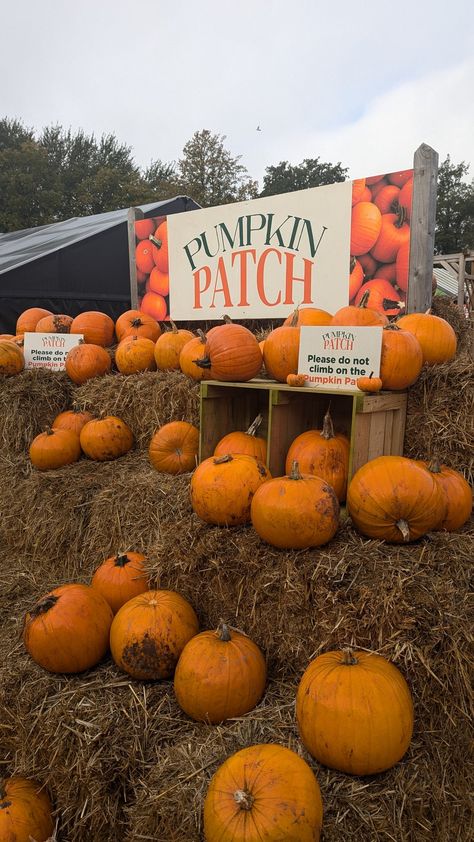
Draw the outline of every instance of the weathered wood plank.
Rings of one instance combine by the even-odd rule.
[[[138,208],[132,208],[128,209],[127,220],[127,230],[128,236],[129,258],[130,289],[131,309],[137,309],[138,305],[138,297],[137,280],[135,256],[136,248],[135,225],[135,221],[144,217],[143,212]]]
[[[391,393],[376,395],[366,396],[362,407],[358,411],[363,414],[377,412],[384,410],[395,410],[405,407],[407,398],[406,392],[397,392],[395,393]]]
[[[407,312],[424,312],[430,308],[432,297],[432,284],[436,207],[436,196],[438,165],[438,153],[426,144],[422,144],[416,151],[414,157],[414,177],[413,200],[411,221],[409,279],[407,305]]]

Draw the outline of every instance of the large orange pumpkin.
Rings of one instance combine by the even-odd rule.
[[[199,359],[196,363],[207,370],[210,378],[222,381],[246,382],[254,377],[260,372],[262,365],[262,356],[259,344],[253,333],[245,327],[230,322],[213,328],[207,333],[203,359]]]
[[[110,606],[114,614],[127,602],[136,596],[149,590],[149,582],[143,564],[146,557],[140,553],[127,551],[106,559],[96,570],[91,581],[91,587],[96,589],[100,593]]]
[[[436,458],[428,462],[416,462],[428,470],[437,484],[445,503],[445,512],[437,530],[456,531],[467,522],[472,511],[473,501],[472,489],[461,473],[440,463]]]
[[[384,389],[400,390],[411,386],[418,378],[423,365],[423,353],[420,344],[415,336],[407,331],[399,328],[395,325],[389,325],[382,331],[382,347],[381,352],[380,375]]]
[[[160,472],[172,474],[180,474],[194,470],[197,461],[199,446],[199,430],[189,422],[181,421],[174,421],[164,425],[153,435],[149,447],[149,459],[155,469]]]
[[[139,310],[129,310],[121,315],[117,320],[115,324],[115,330],[117,338],[119,342],[128,336],[141,336],[156,342],[161,333],[161,327],[154,318]]]
[[[167,304],[164,297],[152,291],[148,291],[143,297],[140,303],[140,309],[143,313],[147,314],[157,321],[166,320],[167,312]]]
[[[268,376],[280,382],[286,383],[288,375],[298,373],[298,367],[300,336],[300,329],[297,325],[297,311],[295,311],[290,324],[278,327],[271,331],[266,338],[263,353],[263,359]]]
[[[79,437],[81,431],[84,425],[95,417],[89,412],[81,409],[77,406],[73,405],[73,409],[65,411],[56,416],[52,424],[52,429],[63,430],[68,430],[75,433]]]
[[[203,461],[194,472],[191,481],[191,499],[193,510],[203,521],[214,524],[232,526],[250,522],[250,505],[257,488],[272,477],[263,463],[250,456],[240,454],[228,455],[219,458],[211,457]]]
[[[452,326],[444,319],[437,316],[425,313],[411,313],[397,320],[397,326],[415,336],[420,344],[423,355],[423,362],[431,365],[446,362],[455,357],[457,348],[457,338]]]
[[[81,448],[78,433],[65,429],[57,429],[47,428],[46,430],[35,437],[30,446],[29,451],[30,460],[37,469],[42,471],[47,470],[56,469],[72,463],[78,461],[81,455]]]
[[[220,457],[229,454],[245,454],[256,458],[264,463],[266,462],[267,443],[265,439],[255,435],[263,420],[263,416],[259,414],[248,428],[246,432],[238,431],[234,431],[224,436],[217,444],[214,451],[214,457]]]
[[[27,332],[35,332],[38,321],[44,317],[53,315],[49,310],[37,307],[33,307],[22,312],[18,318],[16,324],[16,334],[23,334]]]
[[[285,549],[300,549],[323,545],[335,535],[339,522],[339,505],[334,489],[319,477],[300,473],[296,460],[288,476],[271,479],[256,490],[251,503],[251,519],[253,527],[263,540],[273,546]]]
[[[97,461],[109,461],[124,455],[132,448],[134,441],[133,433],[126,423],[118,417],[109,415],[102,418],[92,420],[85,424],[80,434],[80,443],[83,451],[90,458]]]
[[[363,284],[360,288],[357,294],[354,302],[355,306],[359,306],[364,296],[368,293],[365,306],[386,316],[394,315],[398,315],[405,305],[400,295],[389,281],[379,277],[377,273],[375,278]]]
[[[186,714],[197,721],[207,721],[215,725],[227,719],[242,716],[255,707],[262,697],[266,682],[266,667],[265,660],[260,650],[252,640],[244,634],[222,623],[216,631],[205,631],[190,639],[182,651],[174,676],[174,689],[178,703]]]
[[[115,326],[111,317],[104,313],[97,311],[87,311],[80,314],[74,318],[70,326],[70,334],[83,334],[84,342],[89,344],[93,344],[105,347],[112,345],[114,341],[114,332]]]
[[[156,364],[159,370],[180,370],[180,353],[187,343],[195,338],[191,331],[184,329],[178,329],[173,321],[170,319],[171,330],[165,331],[158,339],[155,345],[155,358]]]
[[[331,323],[332,315],[326,311],[313,307],[297,307],[284,321],[284,326],[310,326],[327,325]],[[295,313],[296,315],[296,322],[295,319]]]
[[[198,335],[186,343],[182,349],[179,356],[179,365],[183,373],[194,380],[200,381],[208,377],[208,370],[197,365],[196,361],[203,357],[206,343],[206,338],[202,330],[198,329]]]
[[[120,669],[137,679],[154,680],[170,678],[173,674],[180,655],[186,644],[199,630],[198,620],[192,606],[177,592],[165,590],[151,590],[135,597],[123,605],[115,615],[110,631],[110,647],[114,661]]]
[[[390,768],[400,760],[408,749],[412,737],[414,718],[412,697],[406,681],[397,668],[383,657],[369,652],[330,651],[319,656],[310,663],[299,684],[296,702],[296,715],[302,743],[319,763],[345,773],[359,775],[376,774]]]
[[[284,746],[273,744],[262,744],[242,749],[228,758],[218,769],[211,780],[204,804],[204,834],[206,842],[293,842],[319,842],[322,823],[323,806],[318,782],[308,764],[294,752]]]
[[[379,236],[382,224],[382,215],[376,205],[371,202],[364,202],[360,201],[352,209],[350,252],[351,256],[356,256],[364,254],[372,249],[376,242]]]
[[[155,343],[144,336],[135,336],[127,335],[119,344],[115,352],[115,362],[118,369],[121,373],[127,375],[147,371],[152,371],[156,370],[155,354]]]
[[[0,841],[5,842],[45,842],[52,837],[54,829],[51,803],[47,793],[37,782],[18,776],[0,779]]]
[[[373,257],[378,261],[385,263],[391,263],[395,261],[399,249],[404,243],[409,242],[410,234],[410,228],[406,220],[406,214],[404,209],[400,209],[398,213],[387,213],[382,215],[382,222],[379,236],[375,244],[371,250]]]
[[[349,460],[350,443],[348,437],[341,433],[335,434],[332,420],[328,409],[324,418],[322,430],[308,430],[299,435],[291,444],[286,457],[285,470],[288,476],[291,472],[295,459],[298,463],[300,472],[304,474],[310,474],[321,478],[333,488],[339,501],[344,501],[346,496]]]
[[[26,615],[23,633],[24,644],[31,657],[43,668],[54,673],[74,673],[81,672],[96,665],[106,653],[109,643],[109,633],[113,616],[110,606],[97,590],[82,584],[66,584],[55,589],[40,599]]]
[[[367,289],[364,294],[361,296],[357,305],[348,305],[341,308],[334,314],[331,324],[343,326],[360,326],[383,325],[388,324],[388,320],[385,315],[367,306],[369,292]]]
[[[5,339],[7,340],[0,340],[0,376],[11,376],[20,373],[24,368],[24,357],[23,352],[13,340]]]
[[[364,535],[394,543],[402,543],[416,540],[426,533],[439,527],[445,515],[445,504],[437,485],[430,473],[411,460],[401,456],[381,456],[367,462],[354,475],[349,485],[347,497],[347,509],[356,528]]]
[[[102,346],[86,343],[81,343],[71,349],[66,356],[65,363],[65,370],[72,381],[80,385],[93,378],[108,373],[111,369],[112,363],[110,355]]]

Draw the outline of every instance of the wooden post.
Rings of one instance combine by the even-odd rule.
[[[430,308],[432,297],[432,285],[436,208],[436,198],[438,163],[438,153],[426,144],[421,144],[414,154],[414,174],[413,197],[411,220],[410,253],[408,296],[406,312],[424,312]]]
[[[127,226],[129,250],[129,263],[130,287],[131,309],[137,309],[138,303],[138,298],[137,281],[135,255],[136,248],[135,225],[135,221],[144,217],[143,212],[138,208],[131,207],[128,211],[127,218]]]
[[[465,254],[463,253],[459,255],[458,278],[458,286],[457,303],[459,308],[464,312],[465,298],[465,269],[466,267]]]

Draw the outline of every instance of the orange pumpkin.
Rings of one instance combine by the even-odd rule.
[[[300,473],[298,464],[295,460],[288,476],[271,479],[256,490],[251,503],[251,519],[253,527],[262,540],[273,546],[284,549],[302,549],[324,545],[336,534],[339,522],[339,505],[334,489],[318,476]]]
[[[6,334],[0,334],[0,340],[12,340],[14,339],[14,335],[5,333]]]
[[[117,320],[115,324],[115,330],[117,338],[119,342],[128,336],[139,336],[144,337],[154,342],[157,340],[161,333],[161,328],[155,319],[139,310],[129,310],[121,315]]]
[[[349,462],[350,443],[348,437],[341,433],[335,434],[332,420],[328,409],[324,417],[322,430],[308,430],[297,436],[291,444],[286,457],[285,470],[288,476],[291,472],[295,460],[297,461],[301,472],[319,477],[333,488],[339,501],[342,502],[346,496]]]
[[[41,471],[55,469],[59,468],[77,461],[81,455],[81,448],[78,434],[70,430],[46,428],[46,430],[35,437],[30,446],[29,451],[30,460],[35,467]]]
[[[24,368],[24,356],[20,347],[12,340],[0,340],[0,376],[11,376],[20,373]]]
[[[167,223],[165,219],[157,228],[154,234],[150,238],[152,245],[152,254],[154,263],[161,273],[168,273],[168,246]]]
[[[31,657],[43,668],[54,673],[79,673],[96,665],[107,652],[109,644],[109,634],[113,617],[111,607],[97,590],[82,584],[68,584],[56,588],[40,599],[26,615],[23,633],[24,644]]]
[[[402,543],[416,540],[426,533],[438,527],[444,517],[445,507],[443,498],[432,476],[412,460],[399,456],[381,456],[367,462],[354,475],[349,485],[347,499],[348,511],[356,528],[364,535],[394,543]]]
[[[211,780],[204,804],[204,834],[206,842],[292,842],[319,842],[322,823],[323,806],[319,786],[313,772],[304,760],[288,748],[273,743],[247,747],[230,756],[218,769]]]
[[[143,219],[135,221],[135,235],[138,240],[143,240],[148,239],[150,235],[154,233],[155,227],[155,223],[153,219]]]
[[[376,242],[379,236],[382,224],[382,215],[376,205],[371,202],[358,202],[352,209],[351,230],[350,253],[353,257],[364,254],[372,249]]]
[[[265,439],[255,435],[262,422],[263,417],[260,413],[248,428],[246,432],[236,431],[226,434],[217,444],[214,451],[214,457],[220,457],[229,454],[242,454],[252,456],[264,463],[266,462],[267,443]]]
[[[92,578],[91,587],[98,591],[110,606],[114,615],[127,602],[136,596],[149,590],[149,582],[143,564],[147,558],[140,553],[127,551],[106,559],[96,570]]]
[[[163,296],[167,296],[169,293],[169,274],[160,271],[155,265],[150,274],[149,281],[149,288],[150,290]]]
[[[382,388],[382,382],[381,378],[373,376],[373,372],[368,376],[359,377],[356,382],[356,385],[358,389],[364,392],[371,393],[375,393],[379,392]]]
[[[250,507],[253,496],[260,485],[270,479],[271,475],[265,465],[251,456],[240,454],[228,455],[219,458],[211,457],[203,461],[196,469],[191,480],[191,501],[194,512],[207,523],[230,526],[241,525],[250,521]]]
[[[357,258],[352,257],[350,263],[349,290],[349,301],[352,301],[360,288],[364,280],[364,271],[360,262]]]
[[[473,498],[471,487],[461,473],[444,465],[440,464],[438,460],[433,459],[429,462],[418,461],[417,464],[427,469],[438,486],[445,504],[445,514],[436,529],[450,531],[456,531],[467,522],[472,512]]]
[[[109,415],[102,418],[89,421],[82,429],[80,435],[80,443],[83,451],[90,458],[97,461],[109,461],[124,455],[132,448],[134,441],[133,433],[126,423],[116,416]]]
[[[382,279],[389,282],[393,285],[396,283],[396,262],[393,263],[381,264],[376,271],[374,279],[378,280]],[[390,296],[396,299],[400,297],[393,289]]]
[[[377,186],[381,184],[382,186],[387,183],[387,179],[386,179],[385,175],[377,175],[366,178],[366,183],[372,190],[376,184]]]
[[[420,344],[423,355],[423,362],[430,365],[443,363],[455,358],[457,347],[457,337],[452,327],[445,319],[426,313],[411,313],[397,320],[397,326],[415,336]]]
[[[94,417],[90,412],[80,409],[77,405],[73,405],[73,409],[62,412],[55,418],[52,424],[52,430],[67,430],[73,432],[79,437],[81,431],[84,425]]]
[[[111,317],[104,313],[97,311],[87,311],[80,314],[74,318],[70,326],[70,334],[83,334],[84,342],[105,347],[112,345],[114,341],[114,323]]]
[[[388,325],[388,318],[383,314],[367,306],[370,291],[366,290],[359,300],[357,305],[348,305],[339,309],[332,318],[332,325],[359,326],[382,325]]]
[[[331,323],[332,315],[326,311],[313,307],[297,307],[285,320],[283,324],[285,326],[310,326],[327,325]],[[294,321],[295,313],[296,315],[296,321]]]
[[[286,379],[286,384],[294,388],[301,388],[305,386],[307,381],[306,375],[302,374],[289,374]]]
[[[375,275],[378,265],[377,261],[375,261],[371,254],[367,253],[368,254],[361,255],[357,258],[363,269],[364,273],[364,279],[367,280],[371,279]]]
[[[65,369],[68,375],[73,382],[80,385],[84,383],[88,380],[108,373],[111,369],[112,362],[110,356],[102,346],[85,343],[81,343],[69,351],[66,356],[65,363]]]
[[[361,200],[366,188],[366,181],[365,177],[360,179],[356,179],[352,181],[352,205],[354,205]]]
[[[197,365],[196,360],[203,357],[206,343],[206,338],[202,330],[198,329],[198,336],[194,337],[187,342],[181,350],[179,357],[179,366],[184,374],[196,381],[200,381],[204,379],[208,376],[207,369]]]
[[[414,722],[413,702],[407,683],[397,668],[383,657],[369,652],[345,650],[324,653],[312,661],[304,673],[298,688],[296,702],[296,715],[302,743],[319,763],[345,773],[359,775],[376,774],[392,767],[403,757],[410,744]]]
[[[412,207],[413,185],[413,178],[410,178],[403,186],[400,191],[399,198],[399,203],[400,207],[404,208],[406,215],[407,220],[409,221],[411,216]]]
[[[167,304],[164,297],[152,291],[147,291],[140,303],[140,310],[144,313],[150,316],[157,321],[161,321],[166,320],[167,312]]]
[[[395,263],[396,267],[396,283],[400,290],[408,291],[409,271],[410,240],[401,245],[398,251]]]
[[[261,651],[253,641],[244,634],[221,623],[217,631],[205,631],[193,637],[185,646],[179,659],[174,678],[174,689],[178,703],[184,712],[194,720],[216,724],[228,719],[243,716],[257,705],[264,692],[266,681],[266,663]]]
[[[260,372],[262,365],[262,356],[257,338],[246,327],[232,323],[227,323],[213,328],[207,333],[203,359],[198,359],[197,364],[207,370],[210,378],[222,381],[246,382],[254,377]]]
[[[400,209],[397,213],[387,213],[382,215],[382,222],[379,236],[371,251],[375,260],[385,263],[391,263],[395,261],[399,248],[405,243],[409,242],[410,234],[410,228],[406,220],[406,215],[404,209]]]
[[[144,336],[126,336],[119,344],[115,353],[115,362],[120,373],[127,375],[147,371],[152,371],[156,370],[155,354],[155,343]]]
[[[0,779],[0,839],[4,842],[29,842],[33,840],[37,842],[45,842],[52,837],[54,830],[54,823],[52,817],[52,806],[47,793],[37,782],[18,776]]]
[[[73,321],[72,316],[62,314],[60,315],[51,315],[41,318],[36,325],[35,332],[58,333],[65,334],[69,334],[71,325]]]
[[[355,306],[359,306],[364,296],[366,302],[365,307],[378,312],[386,316],[393,315],[398,315],[404,306],[404,302],[393,286],[390,282],[381,278],[377,277],[363,284],[357,294],[354,302]]]
[[[137,244],[135,252],[135,259],[138,270],[148,275],[152,270],[155,264],[153,259],[152,244],[149,239],[143,239]]]
[[[398,211],[398,201],[400,192],[400,188],[394,185],[388,184],[379,191],[377,193],[374,199],[374,203],[379,209],[382,214],[395,213]]]
[[[170,678],[173,674],[180,655],[186,644],[199,630],[198,620],[192,607],[181,595],[173,591],[163,590],[151,590],[135,597],[121,607],[115,616],[110,631],[110,646],[113,659],[119,668],[134,678],[144,680],[154,680]]]
[[[149,455],[150,461],[156,470],[164,473],[175,474],[185,473],[194,470],[197,461],[199,446],[199,430],[193,425],[184,421],[175,421],[164,425],[153,435],[149,447]]]
[[[398,171],[393,173],[389,173],[387,176],[389,183],[397,186],[402,188],[406,182],[410,180],[413,176],[413,169],[402,171]]]
[[[33,307],[22,312],[18,318],[16,324],[16,334],[23,334],[26,332],[35,332],[38,321],[44,317],[53,315],[49,310],[37,307]]]
[[[411,386],[418,378],[423,366],[423,354],[421,346],[417,338],[412,334],[393,325],[389,325],[382,331],[382,347],[381,352],[380,375],[384,389],[400,390]]]
[[[298,369],[300,334],[300,329],[296,323],[298,317],[295,312],[290,325],[285,325],[276,328],[270,332],[265,341],[263,356],[266,371],[269,377],[281,382],[285,383],[289,374],[298,374]]]
[[[163,332],[156,342],[154,354],[157,367],[161,370],[180,370],[180,354],[186,343],[195,338],[191,331],[177,328],[174,322],[170,319],[171,330]]]

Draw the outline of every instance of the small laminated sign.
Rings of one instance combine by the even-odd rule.
[[[41,368],[56,371],[61,371],[65,370],[65,360],[69,351],[83,340],[83,335],[79,334],[40,333],[28,332],[24,334],[24,347],[25,369],[36,369]]]
[[[306,376],[306,385],[313,388],[351,390],[357,390],[357,378],[365,376],[379,376],[383,326],[330,326],[301,326],[298,372]]]

